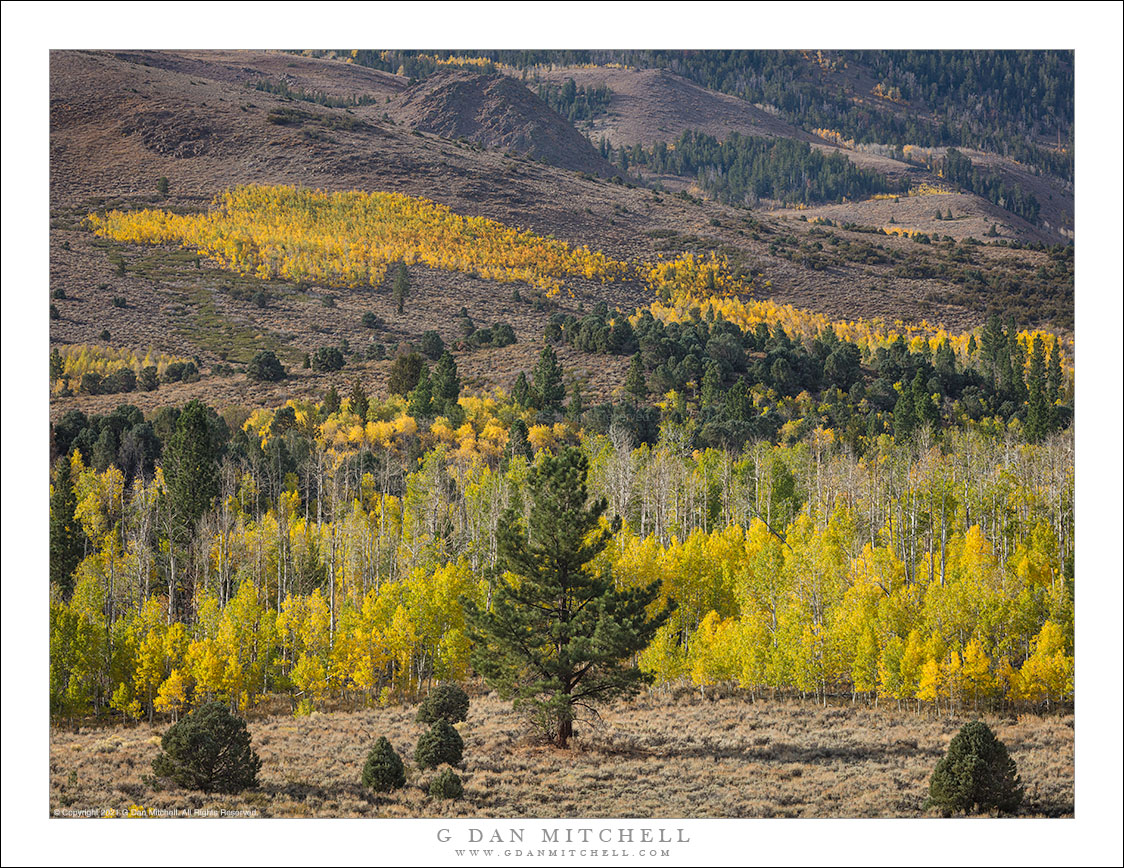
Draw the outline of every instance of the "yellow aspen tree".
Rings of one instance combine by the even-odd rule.
[[[174,722],[178,721],[180,712],[184,709],[187,703],[188,684],[185,675],[181,669],[175,668],[171,672],[158,691],[154,704],[155,710],[161,713],[170,713]]]
[[[952,650],[945,661],[941,662],[941,676],[947,698],[949,702],[949,711],[951,715],[963,702],[963,670],[961,657],[958,651]]]
[[[308,653],[303,653],[291,671],[291,678],[298,691],[298,695],[302,697],[298,706],[298,714],[311,712],[317,703],[323,699],[328,689],[327,675],[324,664],[318,657]]]
[[[995,679],[992,673],[991,662],[978,638],[973,637],[964,651],[961,673],[964,691],[971,698],[974,710],[978,710],[981,699],[987,699],[992,695],[995,689]]]
[[[686,675],[689,669],[684,648],[680,641],[680,632],[674,624],[668,623],[658,629],[651,643],[639,656],[639,668],[653,675],[657,685],[666,685]]]
[[[922,665],[915,697],[921,702],[933,702],[939,717],[940,711],[940,700],[944,693],[944,687],[940,663],[936,660],[930,657]]]
[[[901,692],[904,697],[916,697],[923,668],[926,659],[924,645],[918,630],[912,630],[907,637],[900,659],[899,670],[901,682]]]

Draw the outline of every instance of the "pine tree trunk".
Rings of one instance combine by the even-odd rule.
[[[573,735],[573,730],[572,719],[567,715],[559,721],[556,739],[558,748],[566,748],[568,741]]]

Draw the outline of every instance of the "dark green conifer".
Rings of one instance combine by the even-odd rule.
[[[369,401],[368,396],[359,378],[356,378],[349,396],[349,405],[350,411],[358,416],[361,420],[366,420],[369,407]]]
[[[707,361],[700,391],[700,408],[706,408],[716,403],[720,396],[722,382],[721,371],[715,360],[711,359]],[[630,367],[629,375],[632,372]],[[639,357],[634,355],[634,359]]]
[[[435,768],[442,764],[455,765],[461,761],[463,754],[463,740],[453,725],[445,718],[438,718],[429,730],[419,738],[415,752],[415,762],[419,768]]]
[[[928,390],[924,374],[919,370],[913,380],[910,389],[915,420],[916,425],[934,428],[939,421],[939,410]]]
[[[1050,430],[1054,430],[1059,427],[1058,416],[1058,405],[1061,399],[1061,390],[1063,381],[1060,358],[1061,352],[1059,341],[1055,338],[1051,345],[1046,366],[1046,398],[1049,412]]]
[[[1050,409],[1047,398],[1048,386],[1046,372],[1045,347],[1041,337],[1036,334],[1033,343],[1027,380],[1028,394],[1025,431],[1028,442],[1038,443],[1050,432]]]
[[[537,409],[543,417],[551,418],[561,411],[565,390],[563,379],[563,370],[554,351],[549,345],[544,345],[538,361],[533,371],[532,395]]]
[[[916,416],[914,410],[913,394],[911,388],[903,386],[895,405],[893,413],[895,438],[903,440],[909,438],[913,433],[916,426]]]
[[[632,358],[625,380],[624,389],[625,393],[632,398],[634,404],[638,404],[646,400],[648,395],[648,387],[645,380],[642,360],[639,354],[635,354]]]
[[[64,454],[57,461],[54,470],[50,500],[50,536],[49,569],[50,581],[58,586],[64,597],[68,599],[73,589],[73,573],[82,559],[84,550],[84,540],[80,525],[75,516],[77,504],[72,484],[70,458]]]
[[[245,721],[231,714],[222,702],[208,702],[168,729],[161,740],[162,753],[151,764],[156,775],[170,778],[181,787],[197,790],[233,794],[256,786],[261,760],[253,749]]]
[[[321,410],[324,418],[338,411],[341,405],[341,399],[334,382],[325,393],[324,397],[321,404]]]
[[[404,313],[404,309],[405,301],[409,293],[409,279],[407,269],[405,263],[400,261],[397,265],[394,271],[393,286],[393,296],[396,312],[400,315]]]
[[[944,813],[998,810],[1005,813],[1011,813],[1017,810],[1023,799],[1024,791],[1016,767],[1005,746],[985,723],[978,720],[965,724],[949,745],[948,753],[938,763],[931,777],[928,806],[938,808]]]
[[[605,498],[588,504],[588,460],[577,448],[568,448],[556,457],[544,455],[529,474],[528,486],[532,508],[526,525],[509,509],[500,525],[500,560],[515,578],[498,583],[490,610],[465,601],[470,634],[474,642],[473,664],[486,680],[528,714],[557,745],[564,748],[572,736],[576,709],[635,692],[651,677],[629,662],[650,642],[656,630],[669,619],[670,607],[651,617],[647,611],[659,595],[659,581],[638,589],[618,590],[611,575],[595,573],[588,565],[608,544],[621,525],[618,517],[606,528],[600,521],[608,507]]]
[[[581,423],[584,410],[583,400],[580,386],[577,382],[573,382],[571,390],[570,399],[567,405],[565,414],[566,420],[576,425],[580,425]]]
[[[525,408],[530,406],[531,398],[530,388],[525,373],[520,371],[515,380],[512,390],[511,396],[514,403],[520,407]]]
[[[430,373],[428,366],[423,364],[417,384],[409,394],[408,413],[415,418],[433,418],[434,412],[434,407],[432,385]]]
[[[403,787],[406,782],[404,764],[385,736],[381,736],[368,755],[361,776],[361,783],[376,792],[382,793]]]
[[[444,350],[434,368],[431,379],[435,414],[449,416],[453,409],[457,407],[461,387],[456,362],[448,350]]]
[[[215,444],[209,410],[201,401],[193,400],[184,407],[177,420],[175,432],[165,445],[162,463],[170,509],[174,517],[174,523],[181,534],[188,534],[219,492],[218,451]]]

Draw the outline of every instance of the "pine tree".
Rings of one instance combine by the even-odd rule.
[[[208,409],[201,401],[193,400],[186,405],[176,421],[176,430],[165,446],[162,463],[170,506],[177,529],[188,534],[219,492],[218,451],[215,445]]]
[[[1062,374],[1060,360],[1061,352],[1059,341],[1055,338],[1051,345],[1046,365],[1046,397],[1049,415],[1049,430],[1055,430],[1059,427],[1058,410],[1058,403],[1061,398]]]
[[[561,410],[565,391],[563,380],[563,370],[553,350],[549,345],[544,345],[538,361],[533,371],[532,393],[536,407],[544,417],[552,417]]]
[[[284,379],[285,375],[284,369],[274,352],[270,350],[258,350],[247,365],[247,377],[252,380],[262,382],[276,382]]]
[[[333,382],[325,393],[324,397],[321,403],[321,410],[324,417],[329,416],[338,411],[341,405],[341,399],[338,390]]]
[[[587,488],[588,460],[578,449],[568,448],[555,458],[545,454],[529,475],[528,486],[532,504],[526,527],[510,509],[501,523],[500,550],[503,563],[515,578],[498,584],[490,610],[466,603],[475,667],[503,696],[514,698],[516,710],[526,711],[560,748],[567,745],[578,709],[637,691],[651,676],[624,662],[648,645],[658,628],[669,619],[670,607],[651,617],[647,608],[658,598],[659,582],[629,590],[616,590],[611,576],[594,574],[588,565],[608,544],[621,525],[619,518],[606,526],[601,520],[609,505],[604,498],[589,505]]]
[[[927,385],[923,373],[919,370],[911,384],[912,403],[915,420],[917,425],[935,427],[939,420],[939,411],[927,389]]]
[[[452,683],[443,683],[433,688],[420,705],[415,719],[420,723],[431,725],[440,720],[445,720],[452,724],[466,720],[470,702],[468,695],[459,685]]]
[[[69,456],[63,455],[56,463],[50,499],[50,558],[49,569],[50,581],[58,586],[65,600],[69,598],[73,588],[73,573],[83,558],[84,543],[79,521],[75,518],[76,500],[71,479],[71,465]]]
[[[387,388],[390,394],[406,396],[414,389],[418,382],[424,362],[420,354],[411,352],[397,357],[392,364],[389,371]]]
[[[58,380],[63,376],[64,370],[64,361],[57,347],[51,349],[49,360],[49,381],[52,386]]]
[[[433,779],[429,786],[429,795],[434,798],[447,799],[459,799],[463,794],[463,784],[459,776],[450,768],[445,768]]]
[[[951,742],[947,754],[938,763],[930,780],[930,797],[927,804],[946,812],[986,811],[993,809],[1008,813],[1015,811],[1021,803],[1024,793],[1017,771],[1015,762],[1011,759],[1005,746],[985,723],[977,720],[964,725]]]
[[[409,394],[408,413],[415,418],[432,418],[434,414],[434,404],[431,378],[428,366],[423,364],[417,384]]]
[[[566,420],[576,425],[581,425],[584,408],[583,400],[580,386],[576,381],[572,385],[570,399],[566,408]]]
[[[1009,322],[1008,331],[1008,352],[1010,359],[1010,369],[1006,376],[1005,383],[1009,383],[1008,390],[1011,399],[1018,405],[1022,405],[1028,398],[1027,386],[1024,378],[1027,360],[1026,348],[1018,338],[1018,334],[1012,318]]]
[[[210,702],[199,707],[186,718],[172,726],[163,736],[161,742],[162,751],[153,762],[153,770],[159,777],[169,777],[180,786],[205,792],[236,793],[256,786],[261,760],[251,746],[251,739],[244,720],[233,715],[219,702]]]
[[[355,414],[361,419],[365,421],[369,407],[369,399],[365,391],[359,378],[356,378],[349,397],[349,405],[351,412]]]
[[[1033,344],[1027,380],[1028,393],[1026,423],[1026,439],[1032,443],[1039,443],[1050,430],[1050,415],[1047,394],[1048,387],[1046,373],[1045,347],[1041,337],[1036,335]]]
[[[505,462],[515,457],[520,456],[528,460],[532,459],[532,452],[529,442],[529,432],[525,422],[521,419],[516,419],[509,428],[508,440],[504,453]]]
[[[439,718],[426,733],[419,738],[415,751],[414,759],[419,768],[435,768],[442,764],[455,765],[461,761],[463,754],[463,739],[451,723],[443,718]]]
[[[405,786],[406,781],[404,764],[385,736],[381,735],[368,755],[361,776],[361,784],[377,792],[387,792]]]
[[[435,414],[448,416],[457,405],[461,387],[457,367],[454,359],[448,350],[444,350],[434,368],[431,379]]]
[[[934,371],[941,377],[943,381],[948,382],[956,373],[956,359],[955,354],[948,339],[946,337],[938,347],[934,359]]]
[[[647,400],[648,388],[645,380],[642,360],[639,354],[635,354],[632,358],[625,380],[624,387],[625,392],[633,399],[635,405]]]
[[[913,397],[911,388],[903,386],[896,403],[893,413],[895,437],[903,440],[911,436],[916,426],[916,418]]]
[[[396,267],[393,282],[393,298],[397,313],[401,315],[404,311],[405,300],[409,292],[409,279],[407,269],[405,263],[400,261]]]
[[[530,388],[525,373],[520,371],[513,385],[511,395],[513,401],[518,407],[525,408],[529,406],[531,399]]]
[[[1004,353],[1006,347],[1007,337],[1000,320],[997,315],[991,315],[987,321],[981,332],[980,349],[981,360],[989,364],[993,383],[995,382],[1001,362],[1001,357]]]
[[[717,402],[721,388],[721,372],[717,363],[712,359],[707,362],[701,386],[700,397],[700,408],[705,408]],[[630,366],[629,379],[632,374],[632,366]],[[639,356],[633,356],[635,360]]]

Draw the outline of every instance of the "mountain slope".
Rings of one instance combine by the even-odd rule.
[[[415,129],[453,139],[467,139],[488,148],[514,152],[559,167],[608,177],[614,171],[600,156],[585,137],[520,83],[501,74],[480,74],[462,71],[448,71],[434,74],[406,90],[395,105],[394,118]]]

